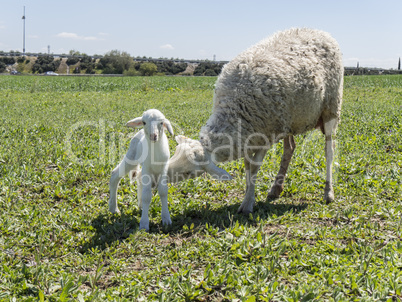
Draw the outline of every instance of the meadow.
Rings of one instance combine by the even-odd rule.
[[[175,133],[195,138],[211,112],[215,77],[138,77],[130,78],[1,76],[0,81],[0,301],[344,301],[397,301],[402,299],[402,205],[401,201],[402,135],[402,76],[366,76],[345,78],[342,120],[337,133],[334,172],[335,203],[327,205],[322,201],[325,182],[324,138],[318,130],[297,137],[297,147],[288,172],[283,195],[275,202],[266,202],[267,193],[278,170],[282,151],[281,142],[268,152],[258,176],[256,191],[257,201],[253,215],[245,216],[236,213],[245,192],[245,174],[243,161],[228,162],[222,166],[234,176],[234,181],[222,183],[205,176],[169,186],[169,207],[173,224],[169,228],[162,227],[160,198],[155,193],[150,211],[150,232],[138,231],[140,214],[137,204],[136,187],[126,178],[122,180],[118,193],[120,215],[108,213],[108,183],[111,171],[122,157],[135,131],[124,126],[126,122],[150,108],[160,109],[172,123]],[[171,155],[177,143],[169,136]]]

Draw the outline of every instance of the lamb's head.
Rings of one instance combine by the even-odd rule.
[[[156,142],[162,137],[165,127],[171,135],[173,135],[173,131],[172,127],[170,123],[160,111],[156,109],[151,109],[144,112],[143,115],[127,122],[126,126],[130,127],[135,128],[143,126],[144,127],[145,137],[152,142]]]
[[[216,166],[212,159],[211,153],[198,141],[182,136],[176,136],[176,140],[178,144],[174,155],[169,161],[169,168],[168,172],[169,182],[177,182],[186,179],[193,178],[199,176],[205,172],[208,172],[214,178],[220,180],[231,180],[232,176],[224,170]]]

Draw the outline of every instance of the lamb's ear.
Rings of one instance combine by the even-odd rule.
[[[126,126],[130,127],[135,128],[143,126],[142,117],[138,117],[134,119],[127,122],[126,125]]]
[[[169,120],[165,119],[164,122],[163,121],[165,127],[172,136],[174,135],[173,129]]]
[[[225,170],[218,167],[211,161],[209,164],[204,167],[204,170],[210,174],[214,179],[222,181],[232,180],[232,176],[226,171]]]
[[[186,137],[181,135],[179,135],[175,137],[176,142],[179,144],[185,143],[189,138]]]

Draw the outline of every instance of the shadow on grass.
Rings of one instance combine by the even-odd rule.
[[[280,203],[274,203],[268,202],[258,202],[255,206],[254,213],[250,215],[237,214],[237,210],[241,204],[226,205],[215,207],[206,206],[195,209],[193,208],[187,210],[180,214],[172,216],[172,225],[168,227],[164,227],[159,223],[150,222],[150,233],[157,233],[162,232],[166,234],[173,235],[182,234],[185,226],[190,227],[192,224],[194,230],[208,223],[209,226],[222,230],[231,226],[237,223],[241,225],[250,225],[257,224],[256,218],[259,217],[260,220],[264,220],[273,215],[279,217],[289,212],[296,213],[301,211],[308,207],[308,203],[304,202]],[[123,241],[133,234],[139,231],[139,224],[140,214],[137,210],[129,213],[113,214],[107,213],[103,213],[94,219],[91,224],[95,231],[94,236],[81,248],[81,252],[85,253],[92,249],[98,248],[102,250],[116,243]]]
[[[87,241],[80,249],[80,253],[85,253],[93,249],[99,248],[98,249],[102,250],[114,244],[125,240],[132,234],[138,231],[139,224],[136,218],[138,213],[136,212],[128,215],[123,212],[120,214],[112,214],[107,212],[99,214],[91,223],[91,227],[95,230],[95,233],[90,240]]]

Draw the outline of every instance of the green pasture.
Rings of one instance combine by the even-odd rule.
[[[402,192],[401,188],[402,152],[402,76],[345,77],[342,120],[337,133],[334,172],[335,203],[327,205],[322,202],[325,182],[324,138],[318,130],[297,137],[297,146],[289,171],[282,197],[271,203],[264,201],[279,167],[283,147],[279,143],[269,151],[258,177],[256,191],[257,201],[254,214],[247,217],[236,213],[245,192],[245,174],[243,161],[227,162],[222,166],[234,176],[234,181],[221,183],[205,176],[169,186],[169,206],[173,224],[167,228],[162,227],[160,198],[155,194],[150,211],[150,232],[138,231],[140,212],[137,206],[136,185],[123,178],[118,193],[118,201],[121,214],[113,215],[108,212],[108,183],[111,171],[122,157],[135,131],[124,126],[127,121],[141,115],[146,109],[157,108],[172,122],[175,133],[195,138],[211,112],[213,89],[216,78],[176,77],[67,77],[1,76],[0,81],[0,301],[386,301],[402,300]],[[169,138],[172,155],[177,145],[173,138]]]

